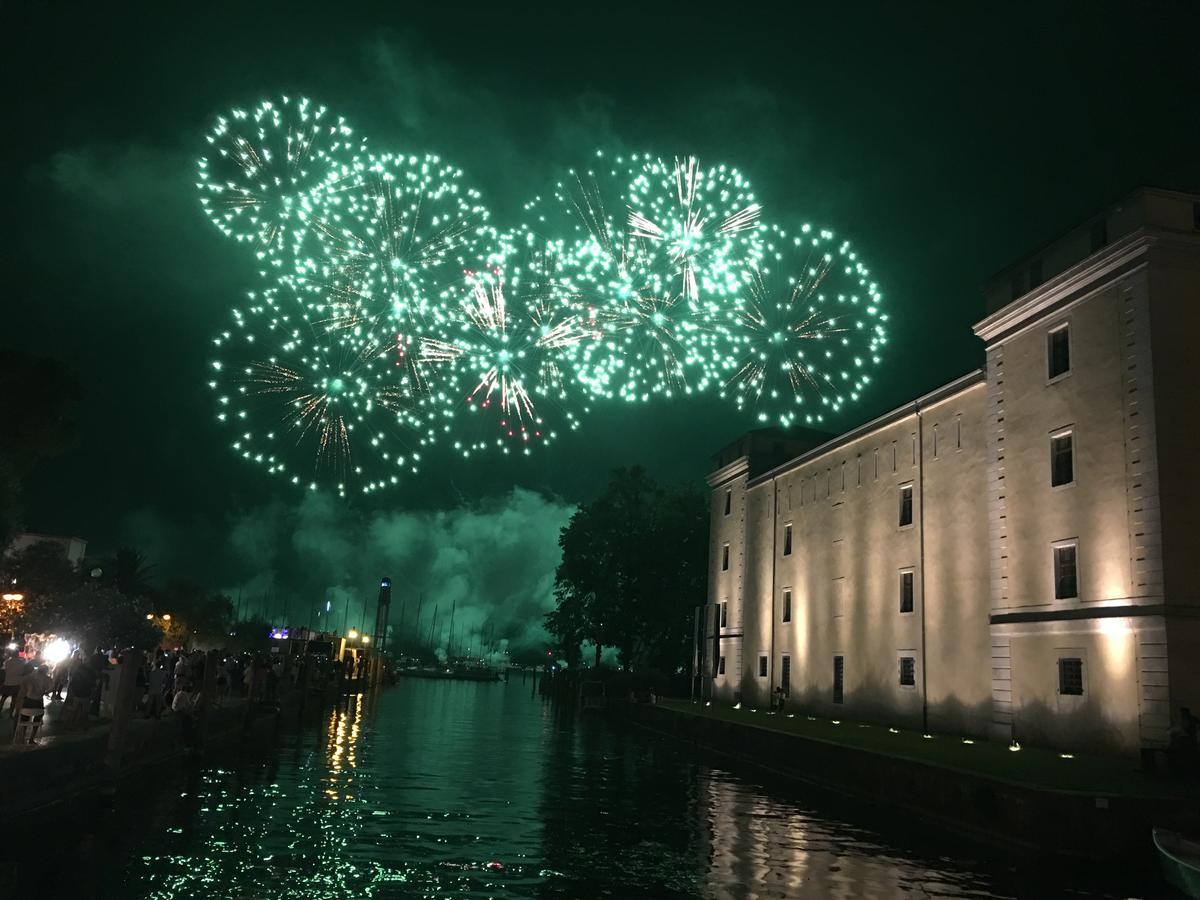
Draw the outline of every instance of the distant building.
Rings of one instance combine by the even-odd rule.
[[[1165,747],[1171,717],[1182,707],[1200,710],[1200,484],[1196,471],[1198,391],[1196,337],[1200,332],[1200,196],[1144,188],[998,276],[985,287],[989,315],[974,328],[986,346],[986,367],[823,444],[810,444],[781,465],[762,461],[766,433],[754,432],[719,455],[709,481],[712,491],[709,597],[703,658],[706,690],[720,700],[766,707],[775,688],[784,687],[792,707],[821,714],[1067,748],[1139,749]]]
[[[34,533],[18,533],[8,547],[9,553],[21,550],[38,543],[48,542],[62,546],[69,562],[76,566],[84,558],[87,544],[86,540],[76,537],[59,536]]]

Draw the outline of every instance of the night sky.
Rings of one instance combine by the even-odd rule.
[[[712,401],[601,408],[580,431],[529,459],[458,460],[432,453],[419,479],[367,502],[309,498],[236,458],[216,423],[205,371],[213,335],[258,276],[200,213],[194,163],[214,115],[281,92],[312,96],[369,136],[374,149],[437,153],[463,166],[501,224],[517,222],[522,204],[601,147],[733,163],[751,178],[770,219],[787,227],[811,220],[853,240],[880,281],[892,316],[889,354],[865,400],[828,425],[835,431],[865,420],[982,364],[982,349],[969,328],[983,315],[980,284],[991,273],[1140,184],[1200,188],[1200,9],[1194,3],[979,6],[952,18],[947,5],[896,4],[871,14],[864,4],[804,4],[803,12],[733,3],[704,14],[567,3],[534,12],[510,3],[483,14],[460,4],[292,5],[203,3],[186,7],[32,4],[6,10],[5,203],[5,316],[1,342],[57,357],[77,371],[87,390],[78,440],[70,454],[43,465],[25,488],[26,526],[87,537],[97,551],[130,541],[147,548],[162,570],[255,596],[365,590],[384,567],[413,589],[441,591],[450,572],[487,571],[487,577],[461,586],[465,603],[508,603],[515,622],[544,608],[555,533],[575,503],[593,496],[614,466],[642,463],[664,482],[702,478],[713,450],[752,425],[749,417]]]

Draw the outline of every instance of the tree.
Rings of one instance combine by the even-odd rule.
[[[688,660],[693,609],[703,601],[706,572],[707,514],[703,497],[694,489],[663,490],[640,467],[616,470],[603,494],[590,504],[582,505],[559,536],[563,559],[556,573],[555,590],[556,608],[546,616],[547,629],[567,647],[577,647],[583,639],[594,643],[597,666],[603,646],[616,647],[626,665],[673,671]]]
[[[130,547],[121,547],[113,555],[99,564],[102,573],[100,577],[107,584],[113,586],[124,595],[149,597],[155,592],[151,580],[154,566],[141,551]]]

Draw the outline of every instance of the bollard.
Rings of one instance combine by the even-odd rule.
[[[122,758],[134,705],[137,671],[140,661],[140,654],[131,648],[122,652],[115,674],[118,679],[116,690],[113,695],[112,708],[113,717],[111,725],[105,763],[110,772],[115,774],[121,769]]]

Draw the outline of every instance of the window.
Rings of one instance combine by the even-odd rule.
[[[768,665],[768,657],[764,655],[760,655],[758,661],[759,677],[763,678],[767,677]]]
[[[725,493],[724,510],[724,515],[728,517],[731,513],[732,492],[731,489],[727,489]]]
[[[955,435],[956,450],[962,450],[962,429],[961,416],[957,418],[956,417],[955,428],[956,426]]]
[[[1058,663],[1059,685],[1059,694],[1081,696],[1084,692],[1083,677],[1083,662],[1081,658],[1059,658]]]
[[[791,664],[790,655],[784,654],[781,659],[781,674],[780,685],[785,696],[790,695],[790,674]]]
[[[833,702],[837,704],[843,703],[844,695],[844,656],[834,656]]]
[[[1074,542],[1055,546],[1053,552],[1055,599],[1074,599],[1078,597],[1077,573],[1077,546]]]
[[[727,571],[729,568],[729,544],[723,545],[722,560],[722,571]]]
[[[728,602],[723,602],[719,604],[719,622],[721,628],[728,628]]]
[[[856,475],[856,486],[861,487],[862,485],[862,455],[858,454],[856,461],[857,470]]]
[[[1067,485],[1073,483],[1073,441],[1072,432],[1067,431],[1051,436],[1050,442],[1051,452],[1051,484],[1055,487]]]
[[[1031,290],[1039,286],[1043,283],[1043,267],[1041,258],[1031,262],[1029,268],[1029,286]]]
[[[903,656],[899,658],[899,685],[908,687],[915,686],[915,657]]]
[[[911,571],[905,571],[900,573],[900,606],[899,611],[902,613],[910,613],[914,611],[914,573]]]
[[[846,483],[846,462],[847,461],[843,460],[840,467],[841,481],[840,485],[840,489],[843,493],[845,491]]]
[[[899,527],[905,527],[913,524],[913,511],[912,507],[913,495],[913,486],[909,484],[900,487],[899,500]]]
[[[724,656],[720,656],[718,661],[717,675],[725,675],[726,667],[726,661]]]
[[[1101,219],[1091,224],[1090,235],[1091,252],[1095,252],[1105,246],[1108,242],[1107,220]]]
[[[792,533],[793,527],[791,523],[787,523],[784,527],[783,554],[785,556],[791,555],[793,543],[792,542]]]
[[[934,424],[932,428],[932,450],[933,458],[938,458],[939,452],[939,424]]]
[[[891,449],[892,451],[891,458],[893,474],[897,471],[897,442],[893,440]]]
[[[873,452],[873,463],[874,467],[873,476],[874,480],[877,480],[879,476],[879,450],[875,449]]]
[[[1070,350],[1069,327],[1065,324],[1050,331],[1048,335],[1047,349],[1048,365],[1048,378],[1053,379],[1063,376],[1070,371]]]
[[[782,610],[782,622],[789,623],[792,619],[792,592],[790,588],[783,591]]]
[[[916,466],[917,462],[917,433],[913,432],[911,435],[911,465]]]

